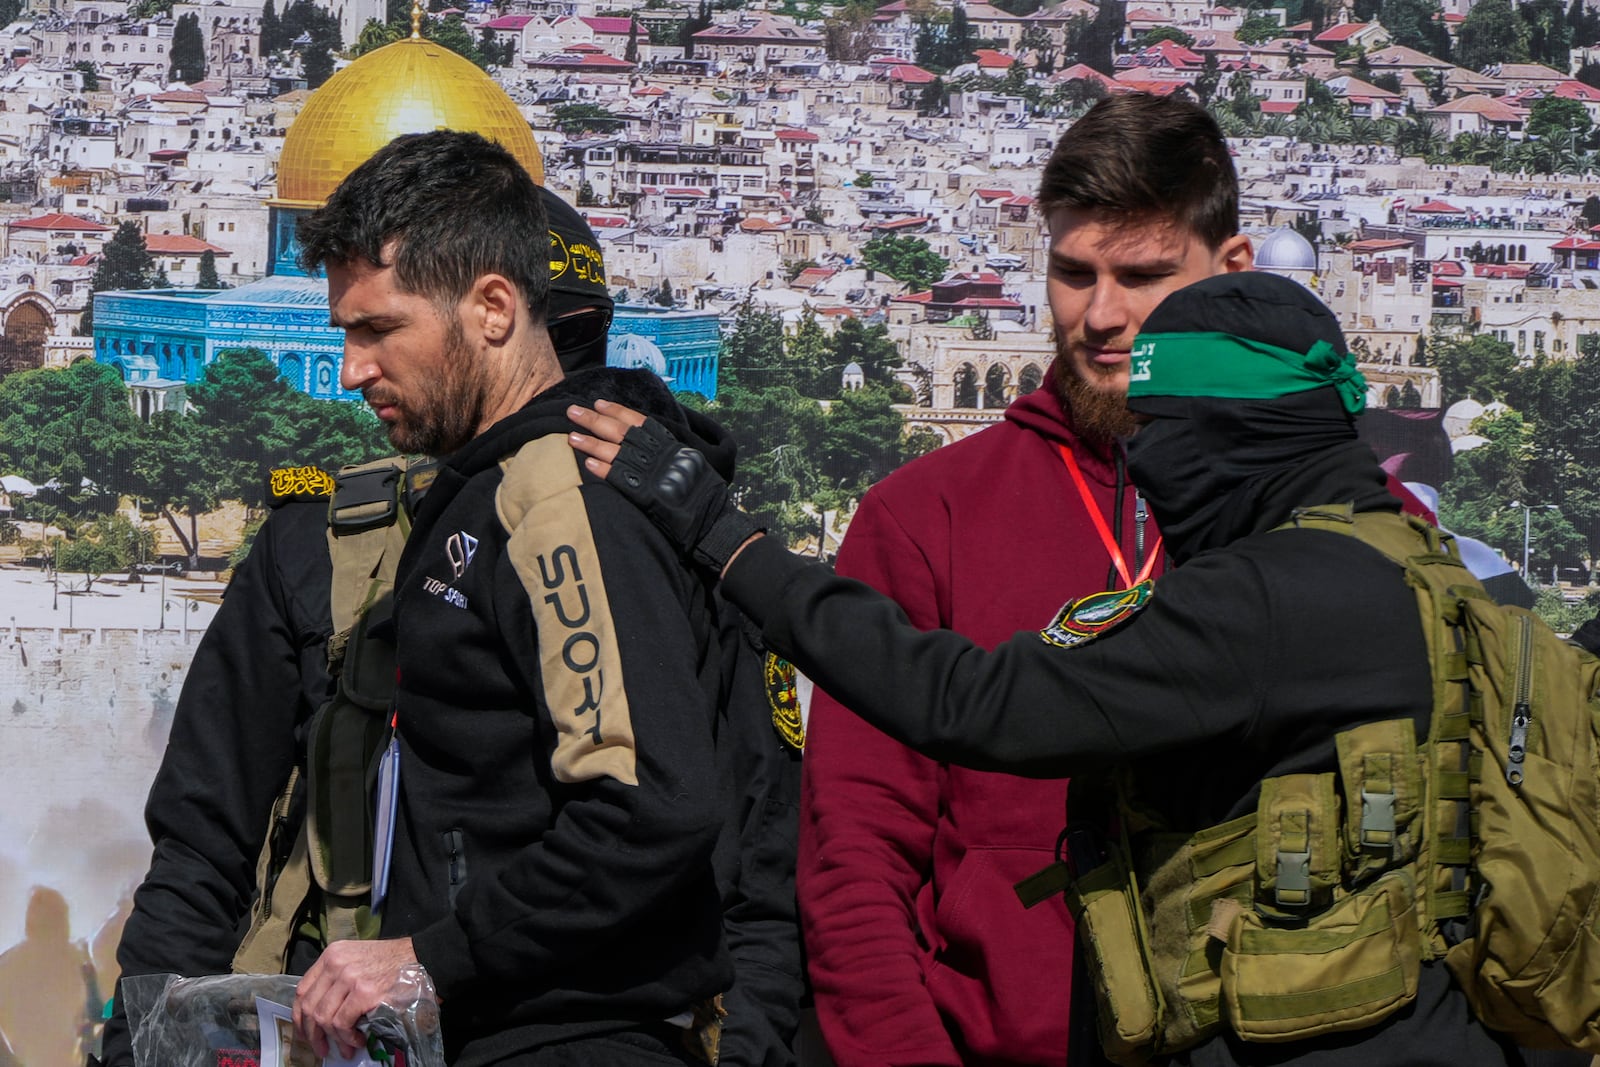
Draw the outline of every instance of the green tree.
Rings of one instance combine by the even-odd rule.
[[[1450,56],[1450,38],[1442,18],[1442,10],[1436,0],[1383,0],[1378,19],[1390,33],[1393,43],[1421,51],[1436,58],[1445,59]]]
[[[329,469],[374,458],[388,451],[375,419],[364,405],[315,400],[288,384],[265,354],[256,349],[223,350],[188,391],[193,410],[182,414],[168,412],[152,417],[135,466],[142,495],[156,507],[178,538],[193,567],[198,565],[197,516],[225,500],[237,500],[257,509],[265,505],[267,473],[276,467],[312,464]]]
[[[842,375],[843,368],[851,363],[859,364],[867,382],[887,388],[893,381],[892,372],[902,364],[902,358],[898,347],[889,336],[887,326],[882,323],[868,327],[855,317],[843,319],[832,339],[833,355],[832,363]]]
[[[1194,84],[1194,88],[1197,98],[1202,105],[1209,107],[1221,84],[1222,72],[1215,52],[1206,52],[1201,69]],[[1320,84],[1314,79],[1308,79],[1307,85]]]
[[[936,76],[933,81],[924,86],[919,94],[917,108],[919,113],[925,115],[940,115],[948,108],[949,90],[942,77]]]
[[[23,0],[0,0],[0,28],[8,26],[17,20],[23,9]]]
[[[1445,406],[1469,397],[1483,403],[1502,398],[1508,379],[1517,366],[1517,356],[1512,346],[1488,334],[1481,333],[1462,338],[1436,339],[1432,345],[1431,356],[1440,372],[1442,401]]]
[[[476,39],[460,14],[452,14],[445,17],[430,20],[425,37],[467,59],[481,69],[486,69],[492,59],[479,49]]]
[[[781,372],[775,373],[784,351],[784,334],[781,316],[758,307],[748,295],[735,313],[732,327],[723,339],[719,360],[720,375],[724,382],[756,390],[775,385],[793,385]]]
[[[957,0],[952,9],[950,21],[943,39],[943,67],[948,70],[971,61],[973,57],[973,51],[976,44],[964,4]]]
[[[819,403],[787,385],[754,388],[735,383],[719,385],[717,402],[710,410],[738,444],[739,466],[733,488],[738,504],[765,526],[771,534],[789,543],[814,531],[814,522],[804,506],[822,487],[813,451],[815,442],[822,440],[824,416]]]
[[[638,42],[639,24],[636,17],[630,16],[628,37],[623,58],[628,62],[636,64],[639,60],[639,51]]]
[[[1458,31],[1457,62],[1468,69],[1479,70],[1492,64],[1526,62],[1530,57],[1527,25],[1514,10],[1509,0],[1480,0],[1468,12]]]
[[[332,75],[334,62],[332,52],[326,47],[320,47],[314,44],[305,50],[302,56],[302,70],[309,89],[319,88]]]
[[[175,26],[170,51],[169,79],[191,84],[204,80],[206,72],[206,61],[204,43],[198,16],[191,13],[180,16]]]
[[[1592,123],[1586,108],[1579,101],[1560,97],[1550,96],[1535,101],[1530,109],[1526,127],[1527,134],[1539,140],[1570,148],[1583,142],[1591,131]]]
[[[374,19],[368,19],[360,31],[356,42],[350,51],[355,56],[363,55],[401,39],[398,26],[393,23],[381,23]]]
[[[1124,0],[1101,0],[1086,39],[1083,44],[1083,53],[1080,57],[1081,61],[1103,74],[1110,76],[1115,75],[1114,54],[1117,43],[1124,34],[1126,5]]]
[[[1135,40],[1135,47],[1143,49],[1168,40],[1173,41],[1186,48],[1192,47],[1195,42],[1193,36],[1174,26],[1159,26],[1146,31]]]
[[[830,373],[835,363],[833,342],[819,322],[814,309],[807,304],[794,332],[786,337],[784,344],[784,361],[793,376],[792,383],[799,392],[812,398],[825,399],[837,395],[839,387],[839,375]]]
[[[1581,217],[1588,227],[1600,226],[1600,197],[1589,193],[1581,210]]]
[[[38,484],[55,481],[60,487],[57,502],[68,514],[103,512],[114,508],[117,496],[135,490],[133,469],[142,430],[127,401],[126,386],[116,368],[86,358],[63,368],[42,368],[17,372],[0,379],[0,470],[18,474]]]
[[[81,317],[77,332],[80,336],[93,336],[93,294],[102,292],[147,289],[152,286],[156,273],[154,260],[147,251],[144,236],[137,224],[131,221],[123,221],[105,245],[90,284],[91,296],[85,311]]]
[[[82,88],[84,92],[94,92],[99,91],[101,85],[96,66],[92,61],[85,60],[74,63],[73,68],[81,74]]]
[[[1242,70],[1232,75],[1228,82],[1229,99],[1228,110],[1242,122],[1253,122],[1260,113],[1260,102],[1253,91],[1251,74]]]
[[[135,563],[152,558],[155,554],[156,540],[153,532],[143,525],[137,524],[119,511],[77,527],[71,540],[59,545],[55,553],[56,568],[61,571],[85,574],[84,592],[91,591],[93,582],[106,573],[130,570]]]
[[[917,236],[877,235],[862,247],[862,262],[867,269],[878,271],[907,284],[912,291],[921,291],[943,278],[948,268],[948,262],[932,250],[926,241]]]
[[[1276,18],[1256,13],[1246,18],[1234,34],[1237,39],[1248,44],[1258,44],[1275,39],[1283,33],[1283,27]]]
[[[1566,20],[1571,36],[1574,47],[1589,47],[1600,42],[1600,14],[1589,10],[1584,0],[1572,0],[1567,11]]]
[[[880,385],[869,385],[861,389],[841,393],[831,404],[826,417],[817,460],[819,472],[827,487],[858,498],[871,484],[885,477],[904,462],[904,420],[892,407],[895,399],[891,391]]]
[[[577,136],[587,132],[614,133],[624,126],[626,122],[601,105],[584,102],[557,104],[552,110],[552,117],[557,128],[569,136]]]
[[[273,0],[265,0],[261,18],[260,43],[260,55],[267,56],[283,47],[280,24]]]
[[[215,254],[209,249],[202,253],[198,266],[196,288],[201,289],[222,289],[222,284],[217,271]]]
[[[1574,33],[1559,0],[1526,0],[1517,6],[1517,11],[1528,28],[1528,43],[1530,58],[1535,62],[1552,65],[1562,71],[1569,70]]]

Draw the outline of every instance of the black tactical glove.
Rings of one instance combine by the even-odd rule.
[[[660,422],[651,418],[626,433],[606,480],[642,511],[677,547],[684,556],[710,569],[719,576],[733,554],[749,537],[765,531],[730,501],[727,485],[701,452],[681,444]]]

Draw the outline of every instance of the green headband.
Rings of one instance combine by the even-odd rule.
[[[1305,354],[1231,334],[1218,332],[1184,332],[1180,333],[1142,333],[1137,336],[1131,354],[1129,398],[1164,396],[1212,397],[1234,399],[1272,399],[1325,386],[1334,386],[1348,414],[1359,415],[1365,408],[1366,383],[1350,354],[1341,354],[1326,340],[1317,340]]]

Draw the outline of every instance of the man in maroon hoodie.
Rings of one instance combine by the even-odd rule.
[[[1120,465],[1113,439],[1125,430],[1129,348],[1146,315],[1170,292],[1206,276],[1250,268],[1253,250],[1237,229],[1237,180],[1221,132],[1203,110],[1180,100],[1133,94],[1102,100],[1065,134],[1045,168],[1038,200],[1049,226],[1048,292],[1058,350],[1046,387],[1014,401],[1001,423],[901,468],[866,495],[840,551],[837,570],[892,595],[920,628],[952,628],[990,647],[1021,629],[1037,629],[1070,599],[1138,581],[1160,558],[1159,540]],[[1061,1064],[1066,1055],[1073,925],[1060,896],[1025,912],[1011,886],[1049,863],[1065,818],[1066,784],[967,770],[931,761],[892,740],[819,691],[809,714],[797,891],[823,1037],[839,1067],[942,1067]]]

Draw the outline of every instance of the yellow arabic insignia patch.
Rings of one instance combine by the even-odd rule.
[[[308,501],[331,496],[334,488],[334,478],[329,474],[313,464],[304,466],[277,468],[270,471],[269,492],[272,504],[292,501]]]
[[[792,664],[768,651],[765,662],[765,684],[774,727],[786,743],[798,750],[803,750],[805,741],[805,728],[800,698],[797,672]]]
[[[1063,648],[1074,648],[1108,632],[1134,616],[1146,606],[1152,594],[1154,580],[1146,580],[1124,590],[1113,590],[1092,594],[1070,602],[1061,609],[1048,627],[1040,631],[1041,638],[1050,644]]]

